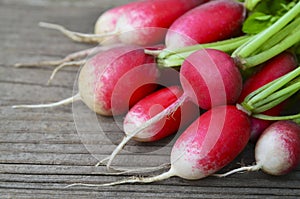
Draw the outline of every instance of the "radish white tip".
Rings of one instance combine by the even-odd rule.
[[[145,49],[144,52],[146,54],[154,56],[158,56],[162,51],[163,50],[153,50]]]
[[[237,104],[236,105],[237,109],[245,113],[249,116],[253,115],[252,114],[251,111],[249,111],[242,106],[243,105]]]
[[[15,109],[18,108],[48,108],[55,107],[63,105],[66,105],[72,103],[72,102],[77,101],[81,99],[79,93],[71,97],[54,103],[44,104],[28,105],[15,105],[11,107]]]

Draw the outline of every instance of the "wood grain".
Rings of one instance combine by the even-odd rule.
[[[15,104],[49,102],[66,98],[73,94],[73,86],[76,79],[78,68],[72,67],[64,69],[60,72],[50,86],[45,85],[52,71],[52,67],[34,68],[15,68],[11,65],[17,62],[30,62],[62,58],[66,54],[90,47],[90,45],[76,43],[69,40],[58,32],[41,28],[37,25],[39,21],[44,21],[62,24],[73,30],[84,32],[92,32],[94,23],[101,12],[113,6],[129,2],[121,0],[114,1],[102,0],[65,0],[61,1],[55,0],[0,0],[0,100],[0,198],[125,198],[254,198],[295,198],[300,197],[300,168],[290,174],[282,177],[273,177],[259,172],[239,174],[223,179],[218,179],[211,177],[196,181],[188,181],[174,177],[164,181],[151,184],[114,186],[102,188],[98,187],[81,187],[63,188],[68,184],[77,182],[90,183],[98,183],[109,182],[129,176],[127,175],[120,176],[102,175],[106,168],[92,166],[100,159],[106,157],[120,140],[123,134],[112,118],[106,118],[93,115],[89,110],[84,109],[82,117],[92,117],[101,124],[103,134],[93,127],[87,128],[85,132],[77,133],[78,127],[84,127],[88,122],[75,125],[71,106],[50,109],[28,110],[15,110],[10,107]],[[173,137],[159,142],[144,145],[131,142],[113,164],[132,168],[136,167],[155,166],[169,161],[169,154]],[[253,162],[253,146],[248,146],[242,154],[230,165],[222,170],[224,171],[238,167],[238,162],[249,164]],[[78,108],[85,106],[81,103],[77,103]]]

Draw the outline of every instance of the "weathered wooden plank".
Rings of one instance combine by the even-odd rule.
[[[83,154],[104,155],[109,155],[113,150],[116,147],[112,145],[101,145],[103,144],[97,145],[89,145],[78,143],[80,144],[34,144],[28,143],[24,144],[18,143],[1,143],[0,148],[1,152],[6,155],[12,153],[28,153],[32,154],[35,153],[41,156],[44,154],[46,156],[50,153],[55,155],[62,154]],[[124,155],[130,153],[135,154],[135,151],[139,151],[140,155],[142,151],[153,151],[157,154],[155,156],[159,155],[168,157],[171,150],[171,147],[167,148],[161,149],[163,147],[147,146],[132,146],[128,145],[121,153]],[[160,152],[156,151],[160,150]]]
[[[13,194],[7,195],[7,198],[14,198],[16,195],[21,198],[32,198],[32,192],[34,191],[36,197],[41,198],[58,198],[67,197],[72,194],[74,197],[79,198],[122,198],[126,199],[141,198],[184,198],[195,199],[204,198],[223,199],[227,198],[232,199],[240,199],[241,197],[247,199],[254,199],[258,198],[259,199],[263,197],[260,195],[250,195],[242,194],[244,195],[228,194],[204,193],[191,194],[187,192],[183,194],[171,193],[155,193],[131,192],[121,192],[115,191],[111,192],[107,191],[91,191],[87,192],[79,191],[72,191],[60,190],[59,192],[51,190],[45,190],[39,191],[28,189],[4,189]],[[268,195],[264,195],[263,198],[270,198],[279,199],[283,196]],[[284,196],[284,198],[289,198],[294,199],[294,196]]]
[[[0,163],[11,163],[18,164],[16,163],[27,164],[47,164],[70,165],[94,165],[97,163],[97,159],[100,160],[108,156],[110,154],[102,154],[98,153],[88,154],[58,154],[47,152],[49,153],[39,153],[33,152],[35,153],[17,152],[11,152],[3,151],[0,155]],[[118,165],[135,166],[157,166],[161,164],[169,162],[169,155],[151,154],[145,154],[128,153],[124,154],[120,154],[114,161],[114,164]],[[152,159],[154,161],[148,161]]]
[[[198,196],[202,194],[216,194],[221,195],[226,197],[230,196],[232,197],[236,196],[253,195],[260,195],[261,197],[268,196],[291,196],[296,197],[299,193],[300,189],[291,189],[284,191],[278,188],[251,187],[215,187],[211,186],[207,187],[203,186],[195,186],[191,185],[183,186],[175,186],[163,184],[163,186],[159,183],[155,183],[152,185],[144,185],[118,186],[118,190],[116,187],[100,187],[96,188],[92,187],[74,187],[68,188],[68,191],[72,190],[77,191],[79,190],[84,193],[86,191],[93,190],[97,190],[100,192],[107,191],[111,191],[130,194],[135,193],[139,194],[140,196],[144,195],[153,196],[162,194],[175,196],[179,197],[183,195],[190,195],[192,196],[197,194]],[[16,189],[20,189],[24,188],[33,190],[34,189],[46,189],[50,191],[54,190],[65,191],[64,187],[71,183],[67,177],[64,183],[53,182],[47,183],[33,183],[27,182],[25,183],[21,182],[17,182],[6,184],[0,183],[0,187],[11,189],[12,188]],[[176,188],[176,193],[174,193],[174,188]],[[271,190],[273,194],[268,194]]]
[[[65,69],[59,72],[55,78],[52,82],[51,85],[46,85],[47,81],[51,74],[53,69],[53,67],[31,68],[17,68],[9,66],[5,67],[0,67],[1,81],[1,83],[13,83],[17,85],[20,84],[25,84],[29,85],[40,86],[44,88],[46,92],[48,88],[55,87],[62,87],[68,89],[73,89],[74,81],[75,83],[75,78],[77,78],[77,71],[79,71],[79,67],[68,67]],[[36,78],[37,71],[38,69],[39,74]]]
[[[291,175],[284,178],[285,183],[282,184],[283,179],[279,179],[274,177],[270,177],[260,172],[252,173],[244,174],[244,179],[239,176],[227,178],[223,178],[218,180],[214,177],[210,177],[200,180],[196,181],[180,180],[176,177],[171,178],[166,181],[155,182],[154,185],[179,186],[177,187],[186,186],[217,187],[224,187],[232,188],[236,187],[245,188],[283,188],[294,189],[294,191],[300,191],[300,186],[296,183],[297,179]],[[52,173],[51,175],[46,171],[43,173],[36,174],[14,173],[16,175],[12,176],[8,173],[0,174],[0,181],[4,182],[23,182],[36,183],[40,182],[43,183],[47,182],[54,183],[71,183],[76,182],[93,183],[97,183],[113,181],[124,178],[132,174],[120,175],[122,176],[102,175],[102,177],[99,173],[107,172],[104,167],[84,167],[91,172],[84,175],[75,170],[75,169],[79,167],[69,167],[71,166],[65,168],[71,169],[73,173],[69,172],[64,174],[60,174]],[[124,185],[125,187],[120,186],[119,189],[123,189],[129,185]],[[143,174],[146,175],[155,175],[150,173],[151,174]],[[257,177],[254,180],[253,176]],[[66,166],[60,166],[61,168]]]
[[[208,178],[196,181],[189,181],[174,177],[168,180],[146,185],[128,185],[104,188],[76,187],[66,189],[62,187],[74,182],[98,183],[113,181],[127,176],[107,176],[98,174],[106,171],[105,167],[93,167],[98,160],[107,156],[112,151],[123,135],[112,118],[98,117],[90,122],[91,112],[80,102],[74,106],[81,114],[73,116],[74,109],[70,106],[50,109],[18,110],[11,109],[11,104],[51,102],[71,96],[73,92],[73,86],[77,73],[78,68],[67,68],[59,73],[51,86],[46,86],[47,79],[51,73],[52,67],[15,69],[11,65],[17,62],[31,62],[61,58],[69,53],[94,46],[93,45],[79,44],[71,41],[57,31],[42,29],[37,25],[40,20],[62,24],[73,30],[88,32],[93,32],[93,24],[101,12],[110,7],[130,1],[128,0],[111,1],[107,0],[92,0],[88,1],[78,0],[0,0],[0,52],[0,127],[0,198],[126,198],[273,198],[298,198],[300,194],[300,167],[290,174],[282,177],[274,177],[258,172],[239,174],[222,179]],[[156,166],[169,161],[170,146],[162,149],[172,138],[155,143],[150,143],[145,145],[130,142],[123,152],[114,160],[114,165],[132,167]],[[237,161],[249,165],[254,161],[253,154],[253,147],[248,147],[233,163],[222,170],[227,171],[238,166]],[[99,129],[94,126],[98,121],[106,135],[104,140],[99,134]],[[76,131],[83,129],[87,132],[84,137]]]

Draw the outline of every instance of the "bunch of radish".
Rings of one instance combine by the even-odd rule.
[[[299,122],[300,114],[292,115],[281,115],[290,97],[296,95],[300,89],[300,68],[295,55],[300,41],[299,28],[295,29],[300,21],[300,2],[296,3],[279,18],[263,30],[255,34],[243,34],[245,24],[250,22],[246,18],[246,8],[253,10],[260,1],[248,1],[244,4],[231,0],[217,0],[213,1],[197,0],[186,1],[180,0],[142,0],[111,9],[100,16],[95,26],[95,34],[84,34],[70,31],[61,26],[55,24],[41,23],[42,26],[59,30],[74,40],[82,42],[96,42],[106,46],[97,47],[100,51],[89,49],[68,56],[62,60],[51,62],[42,62],[35,65],[60,65],[55,72],[63,66],[73,64],[84,64],[80,71],[78,85],[79,93],[72,97],[55,103],[34,105],[18,105],[13,108],[42,108],[59,106],[81,100],[95,113],[106,116],[125,115],[123,126],[125,137],[110,155],[96,165],[105,164],[109,170],[113,160],[131,138],[140,142],[154,142],[175,133],[180,129],[185,129],[172,148],[169,171],[153,177],[135,177],[111,183],[90,186],[104,186],[128,183],[147,183],[165,179],[174,176],[192,180],[204,178],[215,173],[234,160],[245,147],[250,139],[254,142],[258,140],[255,151],[256,165],[237,169],[224,174],[216,174],[223,177],[236,172],[247,170],[262,170],[273,175],[282,175],[296,167],[300,158],[300,129]],[[171,85],[161,88],[164,67],[181,66],[177,77],[179,81],[177,85]],[[92,52],[93,57],[73,63],[73,60],[83,57]],[[275,156],[272,160],[268,162],[268,156]],[[158,45],[164,40],[164,44]]]

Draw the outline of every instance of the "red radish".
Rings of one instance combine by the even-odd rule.
[[[247,95],[264,85],[286,74],[296,68],[297,64],[296,58],[292,53],[288,52],[284,52],[266,62],[259,71],[246,80],[240,97],[238,101],[240,104],[244,100]],[[272,121],[256,119],[257,118],[251,118],[252,127],[251,134],[251,139],[254,143],[263,131],[272,123]],[[261,113],[267,115],[275,116],[279,115],[283,108],[283,104],[280,104],[269,110]]]
[[[200,43],[206,43],[213,42],[229,38],[236,36],[241,33],[241,29],[245,16],[245,9],[243,4],[230,0],[215,0],[199,6],[189,11],[175,21],[170,27],[166,36],[166,44],[168,48],[174,49],[186,46],[194,45]]]
[[[153,93],[141,100],[133,106],[127,114],[124,120],[124,132],[128,135],[145,122],[160,112],[178,99],[184,92],[177,86],[171,86],[173,87],[164,88],[157,91]],[[185,126],[193,120],[194,120],[199,112],[198,108],[194,104],[190,102],[185,102],[182,106],[182,108],[178,108],[170,117],[165,116],[165,117],[144,130],[133,137],[133,139],[142,142],[147,142],[156,141],[166,137],[176,132],[181,126]]]
[[[194,180],[204,178],[216,172],[232,161],[245,147],[250,137],[250,122],[248,116],[243,112],[239,110],[234,106],[220,106],[212,109],[203,114],[184,131],[177,140],[172,149],[171,156],[171,166],[170,170],[157,176],[143,178],[137,177],[100,185],[92,185],[88,184],[87,186],[108,186],[127,183],[148,183],[163,180],[175,176],[190,180]],[[86,185],[84,184],[73,184],[76,185]]]
[[[88,61],[83,67],[80,72],[78,83],[79,93],[71,98],[52,104],[32,105],[26,105],[14,106],[14,108],[30,108],[53,107],[64,104],[71,103],[75,100],[81,100],[92,110],[101,115],[123,114],[127,112],[128,108],[145,96],[152,92],[156,87],[155,83],[159,75],[159,72],[154,61],[153,57],[145,54],[143,48],[132,46],[125,46],[121,47],[117,47],[97,54]]]
[[[94,42],[101,43],[107,37],[116,36],[116,40],[120,40],[121,42],[138,45],[149,45],[163,41],[166,33],[166,30],[176,19],[189,10],[209,0],[143,0],[141,1],[135,1],[109,10],[100,16],[95,25],[95,34],[85,34],[68,31],[64,27],[53,24],[41,23],[42,26],[59,30],[74,40],[82,42]],[[130,32],[127,35],[126,32]]]
[[[260,137],[255,147],[255,153],[256,165],[246,167],[242,167],[229,172],[224,174],[216,175],[220,177],[224,177],[240,171],[256,171],[261,169],[264,172],[273,175],[282,175],[286,174],[295,168],[296,168],[300,160],[300,126],[292,121],[277,121],[268,127],[263,133]]]
[[[145,122],[127,136],[120,143],[109,157],[99,162],[108,161],[107,167],[109,168],[112,161],[117,154],[128,141],[146,128],[154,124],[163,118],[173,113],[186,101],[192,101],[200,107],[204,109],[209,109],[216,106],[236,103],[242,89],[242,80],[241,75],[232,58],[222,51],[211,49],[206,49],[197,51],[190,55],[184,62],[181,67],[180,74],[180,79],[184,92],[180,98],[171,104],[161,112]]]
[[[59,25],[42,22],[41,21],[40,26],[58,30],[73,40],[81,42],[100,43],[104,45],[122,43],[145,46],[159,43],[163,41],[167,31],[167,29],[176,19],[189,10],[199,5],[208,1],[209,0],[139,0],[128,4],[113,8],[107,11],[100,16],[95,25],[95,34],[85,34],[71,31]],[[77,53],[73,53],[60,60],[48,61],[44,61],[36,63],[18,63],[14,65],[18,67],[35,66],[50,66],[48,65],[58,66],[53,72],[48,83],[52,80],[57,71],[66,66],[74,66],[72,65],[80,66],[85,60],[74,61],[74,60],[83,58],[93,50],[91,49]]]
[[[237,100],[240,95],[242,88],[242,79],[239,70],[236,66],[233,60],[230,56],[223,52],[218,50],[210,49],[204,49],[196,52],[190,55],[186,60],[181,67],[180,74],[180,79],[185,95],[189,97],[193,102],[199,105],[203,109],[209,109],[214,106],[229,104],[235,104]]]

